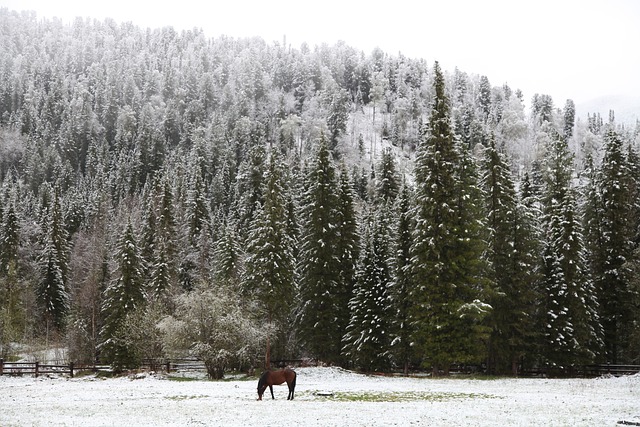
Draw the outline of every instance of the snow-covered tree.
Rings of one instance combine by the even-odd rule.
[[[534,329],[532,320],[535,308],[536,295],[534,285],[537,268],[536,263],[535,231],[527,207],[520,203],[516,194],[513,179],[507,162],[503,155],[496,149],[494,139],[484,153],[482,182],[486,198],[488,241],[487,256],[494,285],[489,301],[493,309],[488,319],[492,331],[489,347],[489,369],[517,375],[519,359],[533,349],[531,345],[534,334]]]
[[[256,144],[250,148],[245,158],[239,166],[238,175],[236,182],[235,197],[237,205],[236,212],[238,223],[238,230],[241,234],[241,236],[246,238],[246,234],[253,219],[257,208],[263,201],[263,196],[262,192],[265,169],[267,161],[264,144]]]
[[[42,250],[39,256],[40,276],[36,292],[36,296],[47,324],[58,330],[64,328],[65,317],[68,313],[70,303],[67,284],[68,278],[68,263],[69,245],[67,239],[67,233],[63,221],[59,196],[57,191],[54,191],[54,200],[47,210],[43,229],[44,239]]]
[[[395,205],[395,223],[393,227],[393,281],[389,292],[392,309],[392,316],[391,329],[392,339],[391,343],[394,361],[402,367],[404,374],[408,373],[409,364],[415,352],[412,348],[413,327],[411,321],[411,315],[413,302],[412,298],[411,249],[413,241],[412,232],[414,224],[411,210],[413,198],[412,190],[405,180],[400,188]]]
[[[269,329],[254,320],[242,307],[240,296],[231,289],[224,286],[219,289],[212,289],[205,287],[198,287],[194,291],[180,295],[176,299],[175,314],[164,318],[158,325],[163,334],[164,346],[169,357],[195,356],[203,360],[209,377],[213,379],[221,379],[230,367],[251,365],[255,362],[254,356],[263,346]]]
[[[18,254],[20,243],[20,230],[18,218],[15,209],[15,198],[8,192],[3,210],[2,197],[0,197],[0,358],[7,359],[11,353],[14,346],[22,340],[26,324],[25,311],[24,285],[19,273]]]
[[[543,250],[542,289],[543,294],[540,315],[541,327],[543,331],[542,353],[543,361],[550,366],[566,367],[577,363],[593,361],[601,343],[601,328],[597,310],[597,298],[591,277],[588,272],[584,240],[577,210],[575,192],[571,184],[573,168],[572,157],[568,150],[567,141],[551,129],[551,137],[545,161],[543,204]]]
[[[332,163],[326,141],[322,138],[305,178],[307,189],[302,198],[301,207],[301,237],[299,267],[300,281],[300,300],[301,306],[298,311],[298,329],[299,337],[310,352],[326,362],[335,362],[339,359],[341,351],[341,341],[346,325],[336,322],[337,319],[347,319],[348,301],[344,299],[341,283],[340,254],[336,252],[339,229],[339,225],[336,220],[339,214],[339,190],[335,167]]]
[[[145,301],[142,260],[131,221],[129,221],[117,245],[115,259],[117,270],[113,275],[114,279],[104,291],[103,302],[101,309],[104,319],[104,324],[101,333],[102,342],[100,346],[100,353],[105,361],[112,364],[115,370],[119,370],[130,367],[136,367],[139,363],[138,356],[132,347],[123,340],[124,332],[122,328],[128,315],[143,305]]]
[[[271,328],[280,331],[280,352],[279,356],[283,357],[283,345],[287,335],[292,332],[288,321],[293,310],[294,292],[294,238],[289,234],[287,203],[281,159],[272,154],[269,163],[263,191],[264,197],[264,205],[258,208],[250,229],[245,262],[246,268],[243,283],[245,293],[256,299],[265,315],[264,319],[269,323]],[[271,351],[269,340],[266,355],[266,367],[269,368]]]
[[[391,341],[392,307],[390,297],[390,290],[392,279],[392,251],[388,208],[383,204],[380,208],[366,214],[361,226],[362,248],[356,276],[357,280],[349,306],[352,315],[343,338],[345,355],[358,367],[367,371],[385,371],[391,366]]]
[[[346,326],[350,317],[347,305],[353,294],[353,290],[356,279],[356,267],[359,256],[359,241],[358,224],[356,216],[356,212],[354,188],[344,164],[340,166],[340,173],[338,179],[338,196],[337,215],[335,219],[337,226],[337,237],[335,250],[339,260],[340,281],[337,296],[342,311],[336,313],[336,317],[338,324]]]
[[[338,145],[339,139],[346,130],[349,114],[349,94],[344,90],[338,89],[338,90],[327,93],[328,101],[327,99],[328,106],[327,125],[329,132],[329,140],[328,142],[329,150],[335,154],[337,153],[336,149]]]
[[[470,362],[482,357],[478,350],[480,336],[477,329],[479,320],[486,312],[486,305],[479,300],[483,280],[479,257],[482,252],[479,230],[478,203],[473,185],[474,173],[457,143],[451,124],[448,100],[445,94],[444,77],[437,62],[434,68],[434,103],[428,126],[418,150],[416,160],[416,193],[414,243],[412,250],[412,264],[414,280],[412,319],[414,327],[414,340],[424,364],[437,372],[441,369],[446,373],[453,362]]]
[[[634,246],[633,240],[637,232],[634,215],[637,210],[637,189],[624,148],[623,138],[609,125],[604,138],[604,155],[597,175],[592,177],[595,182],[591,183],[587,205],[589,238],[591,251],[591,268],[599,302],[599,313],[604,332],[604,348],[606,360],[612,363],[619,363],[624,354],[628,340],[628,331],[625,326],[632,320],[634,297],[629,284],[628,260],[632,259]]]
[[[213,276],[217,282],[231,286],[239,286],[240,280],[243,274],[244,268],[243,260],[244,256],[239,237],[235,230],[236,228],[235,224],[225,221],[221,227],[220,235],[215,245],[213,253]]]
[[[19,239],[19,223],[15,208],[15,202],[9,202],[5,208],[0,220],[0,276],[7,272],[11,263],[15,263],[18,259]]]
[[[376,189],[377,197],[383,202],[393,202],[398,194],[400,186],[400,180],[397,172],[395,160],[392,151],[388,148],[382,151],[382,156],[378,165],[377,164],[376,181]]]

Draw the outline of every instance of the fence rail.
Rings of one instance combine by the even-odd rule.
[[[620,376],[625,375],[632,375],[640,373],[640,365],[601,364],[594,364],[590,365],[585,365],[562,368],[556,367],[545,367],[526,369],[522,370],[521,376],[535,376],[558,377],[562,376],[571,377],[598,377],[606,375]]]
[[[81,371],[98,372],[110,372],[114,369],[108,365],[92,364],[76,364],[73,362],[66,364],[45,364],[37,361],[31,362],[6,362],[0,358],[0,376],[5,375],[33,375],[37,377],[44,374],[65,374],[73,377],[76,373]],[[202,361],[195,359],[189,359],[159,360],[147,359],[141,364],[140,369],[145,370],[172,372],[197,371],[206,371],[206,367]]]
[[[37,377],[42,374],[69,374],[72,378],[77,370],[72,361],[68,365],[52,364],[44,364],[37,362],[6,362],[2,359],[0,359],[0,375],[18,375],[31,374]]]
[[[605,375],[611,375],[618,376],[640,374],[640,365],[604,364],[592,364],[564,368],[552,367],[545,367],[524,369],[519,372],[519,376],[528,377],[599,377]],[[0,358],[0,375],[33,375],[37,377],[44,374],[66,374],[73,378],[76,373],[81,371],[100,372],[112,372],[112,367],[108,365],[88,364],[75,364],[71,362],[67,364],[46,364],[38,362],[6,362]],[[146,370],[163,371],[168,373],[175,372],[198,371],[207,371],[204,362],[198,359],[191,358],[187,359],[144,359],[139,369]],[[291,360],[273,360],[271,365],[289,364],[299,362],[296,358]]]

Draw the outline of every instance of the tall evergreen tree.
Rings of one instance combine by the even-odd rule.
[[[560,135],[552,131],[551,143],[548,149],[544,179],[545,185],[543,197],[543,251],[542,290],[544,294],[540,312],[541,328],[544,332],[542,348],[542,355],[545,363],[552,367],[558,366],[565,367],[593,360],[601,340],[601,330],[597,312],[597,301],[592,282],[586,264],[586,255],[582,232],[578,218],[574,188],[571,185],[573,166],[567,143]]]
[[[287,333],[287,321],[292,311],[294,292],[294,240],[289,233],[287,203],[280,160],[276,155],[272,154],[268,167],[264,188],[264,205],[257,209],[256,216],[252,222],[248,240],[244,286],[246,292],[255,296],[259,302],[266,315],[265,319],[279,331],[279,356],[284,357],[283,351]],[[270,366],[271,347],[269,341],[266,353],[266,369]]]
[[[427,131],[418,149],[416,161],[416,194],[414,244],[412,248],[412,263],[415,282],[414,295],[415,304],[411,314],[415,328],[414,338],[426,366],[431,366],[436,373],[441,369],[447,374],[452,362],[468,362],[476,360],[482,355],[478,353],[477,317],[471,313],[481,315],[486,307],[476,302],[479,296],[478,283],[482,273],[477,270],[478,242],[477,236],[473,236],[478,230],[476,212],[465,210],[479,201],[474,199],[467,180],[472,174],[463,160],[452,129],[448,102],[445,92],[444,77],[437,62],[434,71],[435,99]]]
[[[238,230],[241,234],[241,237],[246,238],[246,234],[255,215],[255,210],[263,201],[262,187],[266,161],[266,153],[263,145],[256,145],[250,148],[246,158],[241,164],[238,171],[238,175],[236,183],[236,202],[238,206],[236,211],[238,222]]]
[[[573,100],[569,99],[566,102],[564,109],[564,123],[563,136],[567,141],[573,136],[575,123],[575,104]]]
[[[612,363],[621,362],[628,339],[625,335],[625,325],[630,323],[634,309],[630,304],[634,300],[630,287],[627,261],[631,259],[634,246],[633,240],[637,231],[633,222],[634,212],[637,205],[637,195],[634,191],[635,186],[624,150],[622,138],[610,126],[605,135],[604,154],[597,180],[597,197],[591,199],[590,211],[598,228],[592,231],[593,242],[590,246],[592,250],[592,269],[600,307],[599,312],[604,332],[604,346],[606,360]]]
[[[336,296],[340,310],[336,315],[337,323],[346,327],[350,317],[348,306],[349,302],[352,297],[356,279],[356,268],[359,257],[359,237],[355,206],[355,191],[344,164],[341,164],[338,180],[338,202],[335,221],[337,225],[337,237],[335,250],[338,256],[339,262],[340,280]]]
[[[203,183],[200,174],[196,174],[192,179],[193,181],[189,190],[187,205],[187,217],[189,232],[189,241],[190,245],[195,246],[197,241],[205,227],[209,217]]]
[[[376,174],[376,189],[377,197],[386,202],[388,201],[393,202],[397,196],[399,191],[400,183],[396,168],[395,160],[393,154],[389,148],[382,151],[382,157],[377,168],[378,170]]]
[[[408,369],[414,353],[412,343],[413,329],[411,321],[411,315],[413,303],[412,297],[411,250],[413,240],[412,231],[414,226],[411,209],[412,203],[412,192],[405,180],[399,191],[395,206],[394,244],[393,281],[390,291],[390,295],[393,314],[393,321],[391,327],[393,338],[391,343],[395,361],[403,368],[404,373],[408,374]]]
[[[16,263],[18,259],[19,239],[19,222],[15,210],[14,203],[11,201],[5,209],[2,219],[0,231],[0,276],[7,273],[10,263]]]
[[[178,263],[174,261],[178,250],[176,243],[177,236],[173,202],[173,195],[170,183],[166,178],[157,178],[154,183],[149,185],[150,189],[145,201],[145,209],[140,241],[141,267],[144,272],[147,283],[154,298],[161,298],[166,297],[167,292],[177,280]]]
[[[488,247],[488,259],[495,288],[491,294],[490,303],[493,309],[488,321],[492,331],[489,347],[489,371],[517,373],[519,359],[529,350],[533,334],[532,322],[535,294],[533,286],[536,267],[531,255],[536,253],[532,244],[534,240],[533,230],[525,207],[519,204],[510,170],[505,160],[495,147],[495,140],[492,140],[489,147],[485,150],[483,168],[483,185],[486,196],[487,209]]]
[[[44,238],[43,247],[39,257],[41,275],[38,283],[36,295],[46,321],[57,330],[61,330],[64,326],[64,321],[69,309],[68,278],[68,265],[69,247],[66,230],[64,226],[58,192],[54,191],[54,201],[49,207],[44,228]]]
[[[327,126],[329,130],[329,149],[334,155],[337,154],[336,148],[338,144],[340,136],[346,131],[348,118],[349,118],[349,95],[344,89],[340,89],[328,94],[328,104]]]
[[[392,279],[392,260],[389,223],[389,214],[385,205],[381,205],[378,209],[368,213],[361,226],[363,239],[361,255],[358,263],[357,280],[353,296],[349,304],[351,312],[351,317],[343,339],[345,355],[358,367],[368,371],[383,371],[389,368],[391,360],[391,333],[392,307],[390,303],[390,287]]]
[[[221,227],[220,235],[215,244],[213,255],[214,262],[213,275],[216,281],[231,288],[238,286],[243,275],[243,259],[244,255],[240,243],[239,237],[235,230],[235,224],[231,223],[226,220]]]
[[[339,201],[339,190],[335,167],[330,158],[330,152],[323,136],[305,177],[307,189],[302,199],[301,214],[301,248],[299,264],[300,284],[300,306],[298,314],[298,328],[299,336],[306,348],[319,359],[331,363],[339,360],[342,346],[341,341],[346,324],[337,324],[336,319],[348,309],[348,301],[342,301],[340,258],[336,251],[339,228],[337,221]]]
[[[105,289],[102,310],[104,318],[104,324],[101,332],[102,342],[100,350],[106,362],[111,363],[116,371],[123,369],[137,366],[139,362],[135,353],[134,346],[123,339],[124,335],[122,328],[127,319],[127,316],[143,305],[145,300],[142,263],[143,263],[131,221],[130,220],[117,245],[117,251],[115,255],[115,260],[117,264],[117,272],[113,275],[116,279]]]

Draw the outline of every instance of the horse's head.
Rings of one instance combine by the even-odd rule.
[[[257,388],[258,396],[258,400],[262,400],[262,397],[267,387],[268,387],[266,379],[266,374],[268,373],[265,373],[260,377]]]

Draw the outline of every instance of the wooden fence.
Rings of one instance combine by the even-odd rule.
[[[173,372],[198,371],[207,371],[204,362],[195,358],[186,358],[184,359],[144,359],[141,364],[140,368],[144,370],[163,371],[168,373]]]
[[[521,376],[528,377],[542,376],[547,377],[582,377],[589,378],[598,377],[606,375],[620,376],[625,375],[632,375],[640,373],[640,365],[601,364],[595,364],[591,365],[585,365],[562,368],[556,367],[544,367],[522,370]]]
[[[640,365],[599,364],[563,368],[551,367],[545,367],[521,370],[518,376],[527,377],[583,377],[587,378],[608,375],[618,376],[640,374]],[[37,377],[44,374],[63,374],[72,377],[78,372],[82,371],[99,372],[111,372],[112,368],[108,365],[88,364],[75,364],[71,362],[67,364],[46,364],[38,362],[6,362],[0,358],[0,375],[33,375]],[[188,359],[144,359],[140,367],[141,370],[171,372],[207,371],[203,361],[193,358]],[[272,360],[272,367],[284,364],[288,365],[302,362],[299,360]]]
[[[33,362],[6,362],[0,358],[0,375],[33,375],[37,377],[44,374],[64,374],[73,377],[78,372],[112,372],[112,367],[108,365],[92,364],[77,364],[73,362],[66,364],[45,364],[37,361]],[[206,371],[205,365],[202,361],[195,359],[156,360],[148,359],[143,361],[139,369],[150,371],[178,372],[191,371]]]
[[[43,374],[67,374],[73,377],[77,369],[73,362],[66,365],[58,364],[44,364],[37,361],[33,362],[4,362],[4,360],[0,358],[0,375],[21,375],[30,374],[36,377]]]

